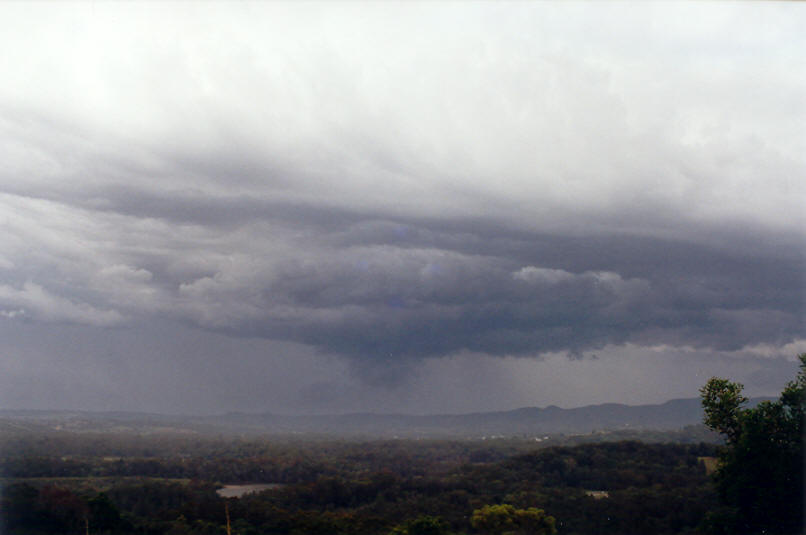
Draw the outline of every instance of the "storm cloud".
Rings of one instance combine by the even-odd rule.
[[[427,4],[218,4],[4,5],[1,40],[17,53],[0,58],[0,312],[0,322],[135,331],[143,324],[165,322],[240,339],[282,341],[345,359],[368,381],[390,382],[440,360],[471,354],[486,358],[568,356],[578,358],[623,347],[781,358],[806,338],[806,223],[802,206],[806,196],[802,12],[786,5],[691,5]]]

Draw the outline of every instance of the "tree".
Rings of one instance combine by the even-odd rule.
[[[107,532],[114,531],[124,523],[118,510],[109,498],[107,494],[102,492],[95,497],[90,499],[87,504],[89,511],[89,515],[88,520],[91,530],[95,532]]]
[[[701,390],[702,402],[705,412],[704,422],[708,427],[725,435],[730,442],[736,441],[741,433],[740,416],[742,406],[749,400],[741,394],[744,385],[737,383],[732,383],[725,379],[712,377]]]
[[[502,535],[506,534],[529,535],[554,535],[556,531],[554,517],[546,515],[544,510],[531,507],[527,509],[517,509],[513,506],[508,504],[488,505],[473,511],[471,522],[474,529],[486,535]]]
[[[741,393],[743,386],[720,378],[711,378],[701,390],[702,403],[705,411],[704,421],[707,426],[725,435],[727,442],[720,455],[720,465],[715,474],[716,488],[725,509],[713,512],[707,520],[707,527],[714,532],[742,534],[761,533],[786,535],[801,533],[804,527],[804,478],[804,416],[806,412],[806,353],[799,355],[800,370],[795,380],[788,384],[778,400],[763,402],[754,408],[743,407],[747,400]]]
[[[390,535],[449,535],[449,527],[441,518],[424,515],[395,527],[390,533]]]

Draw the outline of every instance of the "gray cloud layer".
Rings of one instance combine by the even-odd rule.
[[[625,345],[731,352],[753,348],[783,348],[804,339],[805,174],[802,13],[782,6],[631,6],[627,13],[612,6],[507,5],[360,5],[214,4],[202,8],[106,5],[64,10],[49,6],[5,6],[1,32],[21,53],[0,63],[0,222],[0,321],[85,324],[110,329],[162,318],[232,335],[290,341],[352,359],[371,379],[387,377],[370,366],[467,353],[528,356],[564,352],[574,356]]]
[[[5,313],[37,320],[113,325],[138,316],[164,315],[233,334],[292,340],[362,360],[412,358],[447,355],[464,350],[501,355],[534,354],[566,350],[574,354],[629,342],[733,350],[756,344],[784,345],[803,336],[803,258],[798,254],[797,235],[737,236],[735,232],[699,227],[713,245],[611,232],[593,237],[512,230],[481,219],[445,222],[408,218],[379,220],[371,213],[278,203],[257,207],[253,200],[200,198],[197,205],[179,199],[174,215],[157,216],[158,210],[170,211],[171,200],[127,204],[127,210],[88,210],[14,196],[3,199],[33,220],[15,219],[18,248],[5,270],[14,283],[0,287]],[[42,223],[65,209],[63,225]],[[194,217],[193,223],[176,221],[184,212]],[[778,250],[771,240],[795,247]]]

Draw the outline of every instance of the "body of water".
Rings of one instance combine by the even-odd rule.
[[[216,491],[218,495],[225,498],[240,497],[246,494],[258,492],[269,489],[277,488],[282,486],[282,484],[250,484],[246,485],[226,485]]]

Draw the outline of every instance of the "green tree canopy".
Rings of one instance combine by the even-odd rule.
[[[443,520],[438,517],[424,515],[396,527],[391,531],[390,535],[449,535],[449,527]]]
[[[556,533],[555,520],[552,516],[547,516],[544,510],[531,507],[527,509],[517,509],[513,506],[508,504],[487,505],[479,509],[474,510],[471,519],[471,523],[474,529],[485,535],[501,535],[505,534],[520,535],[552,535]]]
[[[785,535],[802,533],[804,517],[804,416],[806,412],[806,354],[800,354],[800,370],[795,380],[788,384],[778,400],[763,402],[753,408],[745,408],[746,398],[741,395],[742,385],[718,378],[711,378],[701,390],[702,402],[705,412],[704,422],[711,428],[725,435],[726,445],[721,454],[719,469],[715,473],[716,484],[724,509],[713,513],[708,520],[708,527],[712,532],[740,534],[762,533]]]

